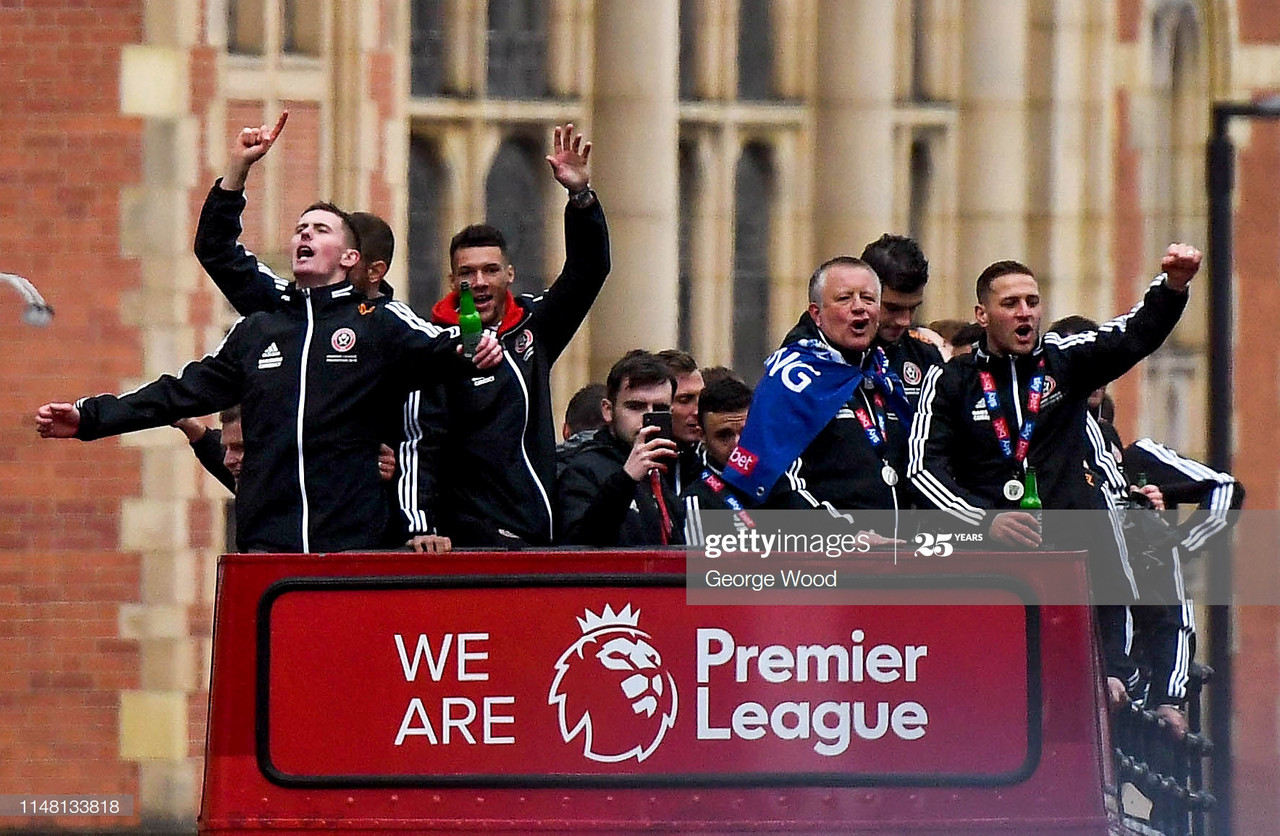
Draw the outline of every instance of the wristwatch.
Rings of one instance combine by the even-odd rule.
[[[569,194],[568,199],[569,204],[575,208],[580,209],[584,209],[590,207],[596,200],[596,193],[589,187],[580,191]]]

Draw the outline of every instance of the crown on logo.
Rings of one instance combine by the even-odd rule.
[[[638,609],[633,612],[629,603],[621,610],[615,612],[610,604],[606,604],[602,615],[598,615],[589,609],[585,610],[585,619],[581,617],[577,618],[584,635],[603,628],[620,626],[637,628],[640,614]]]

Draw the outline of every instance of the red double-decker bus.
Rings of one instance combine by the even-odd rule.
[[[562,552],[225,556],[220,568],[201,829],[204,833],[414,833],[479,831],[504,833],[769,832],[888,834],[1027,833],[1096,836],[1121,832],[1095,638],[1088,607],[1047,604],[1072,588],[1087,599],[1083,554],[966,554],[902,564],[872,554],[858,562],[856,593],[811,591],[752,605],[750,588],[720,604],[688,602],[683,552]]]

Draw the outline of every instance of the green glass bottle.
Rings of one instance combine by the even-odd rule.
[[[1038,491],[1038,482],[1035,468],[1028,466],[1024,476],[1024,492],[1019,504],[1020,510],[1035,511],[1042,510],[1043,506]]]
[[[464,356],[469,359],[474,358],[483,333],[483,325],[475,305],[474,296],[469,282],[464,280],[460,282],[459,293],[459,324],[464,352]]]
[[[1037,473],[1033,467],[1027,466],[1024,477],[1024,491],[1019,503],[1020,510],[1029,512],[1034,515],[1038,523],[1042,524],[1042,503],[1038,491]]]

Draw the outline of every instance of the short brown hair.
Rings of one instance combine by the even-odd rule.
[[[656,355],[664,361],[673,374],[679,377],[691,374],[699,370],[696,360],[689,352],[680,349],[672,348],[659,351]]]
[[[978,302],[984,304],[989,294],[992,283],[999,278],[1009,275],[1027,275],[1034,279],[1035,275],[1030,268],[1019,262],[1011,260],[1002,260],[994,263],[985,268],[979,276],[976,282],[976,293]]]
[[[333,214],[339,218],[346,233],[347,241],[350,248],[361,251],[361,238],[350,215],[335,204],[327,201],[315,201],[304,210],[299,217],[313,211],[324,211]]]
[[[677,380],[667,364],[657,355],[642,349],[635,349],[627,353],[612,366],[606,381],[606,398],[612,403],[616,402],[617,396],[623,385],[629,383],[632,387],[652,385],[665,382],[670,384],[673,396],[677,386]]]

